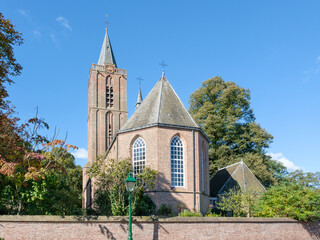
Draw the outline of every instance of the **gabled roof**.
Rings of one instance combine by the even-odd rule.
[[[226,193],[231,189],[235,188],[239,188],[244,191],[257,192],[263,192],[267,191],[243,161],[233,164],[221,169],[219,169],[217,173],[211,178],[210,183],[210,197],[217,197],[218,194],[222,194]]]
[[[196,128],[201,129],[199,127],[188,112],[163,73],[161,78],[156,84],[141,104],[136,110],[124,126],[120,130],[120,132],[123,132],[136,129],[141,128],[159,125],[172,126],[179,127]]]
[[[114,64],[116,68],[117,66],[112,49],[110,41],[108,36],[108,32],[106,28],[106,33],[104,39],[98,62],[98,65],[104,65],[105,63],[112,64]]]

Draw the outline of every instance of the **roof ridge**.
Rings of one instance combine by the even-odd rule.
[[[159,123],[160,114],[161,102],[162,98],[163,84],[163,80],[164,82],[163,75],[160,80],[161,82],[161,87],[159,97],[159,106],[157,116],[157,123]]]

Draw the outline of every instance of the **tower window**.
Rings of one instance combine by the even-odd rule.
[[[171,147],[171,187],[183,187],[184,185],[184,164],[183,147],[183,143],[181,139],[177,136],[176,136],[172,138],[170,149]]]
[[[109,107],[110,103],[110,93],[109,88],[110,87],[106,86],[106,107]]]
[[[133,174],[136,175],[142,173],[145,168],[146,154],[146,145],[144,140],[140,137],[136,139],[133,145]]]
[[[113,87],[111,87],[111,78],[110,76],[106,78],[106,107],[113,107]]]

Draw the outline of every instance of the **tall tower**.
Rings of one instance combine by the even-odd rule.
[[[92,64],[89,75],[88,94],[88,162],[92,163],[95,161],[97,156],[105,153],[117,131],[122,127],[127,120],[127,75],[126,70],[118,69],[112,49],[108,34],[107,28],[99,59],[97,64]]]
[[[107,28],[99,59],[97,64],[92,64],[89,75],[88,90],[88,161],[83,170],[83,207],[90,208],[92,203],[92,186],[91,179],[86,175],[86,171],[90,168],[91,164],[96,161],[97,156],[105,154],[117,131],[126,123],[128,115],[127,110],[127,74],[126,70],[118,69],[112,49],[108,34]]]

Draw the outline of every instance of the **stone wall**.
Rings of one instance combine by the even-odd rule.
[[[320,239],[320,222],[312,222],[304,223],[289,219],[267,218],[171,218],[154,220],[150,218],[135,218],[133,225],[133,239],[138,240],[165,240],[224,239],[251,240],[262,239],[266,240],[271,239],[301,240]],[[109,218],[103,217],[95,218],[47,216],[0,216],[0,238],[7,240],[35,240],[39,239],[50,240],[94,239],[101,240],[109,239],[114,240],[122,240],[127,239],[128,218],[124,217],[115,217]]]

